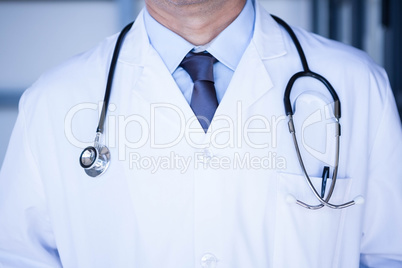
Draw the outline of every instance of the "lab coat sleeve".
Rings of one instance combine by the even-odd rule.
[[[20,100],[19,115],[9,145],[8,150],[0,174],[0,268],[37,267],[61,267],[58,253],[53,235],[49,218],[47,213],[46,200],[41,179],[36,161],[30,149],[29,135],[38,135],[28,132],[26,128],[25,105],[25,95]]]
[[[392,92],[385,74],[382,80],[385,90],[381,101],[383,105],[379,106],[383,108],[377,112],[382,113],[380,122],[378,126],[373,127],[368,131],[374,131],[374,141],[371,141],[371,151],[369,157],[368,184],[366,200],[366,207],[363,225],[363,234],[361,248],[361,268],[370,267],[380,268],[385,267],[389,268],[398,267],[402,267],[402,189],[402,134],[400,121]]]

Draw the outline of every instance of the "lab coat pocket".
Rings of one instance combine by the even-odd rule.
[[[342,232],[344,217],[344,209],[331,209],[326,207],[316,210],[309,210],[293,202],[295,198],[310,205],[315,205],[320,204],[306,182],[304,175],[299,175],[283,173],[277,173],[278,188],[275,236],[275,267],[334,267],[333,258],[339,253],[340,239]],[[349,195],[349,191],[351,182],[351,178],[338,178],[330,202],[334,204],[338,204],[346,202]],[[310,177],[319,194],[321,191],[322,178],[318,177]],[[326,193],[328,192],[332,179],[328,179],[326,189]],[[292,259],[287,255],[292,252]]]

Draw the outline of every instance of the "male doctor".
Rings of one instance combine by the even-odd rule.
[[[92,146],[112,55],[117,36],[112,36],[90,51],[73,58],[59,67],[43,75],[21,98],[19,115],[0,176],[0,267],[64,267],[68,268],[111,267],[167,268],[214,267],[222,268],[313,267],[402,267],[402,139],[400,123],[385,72],[360,51],[294,27],[311,69],[327,78],[338,94],[342,109],[339,165],[336,184],[329,202],[336,205],[351,201],[354,205],[341,209],[323,208],[314,210],[303,208],[297,200],[313,206],[320,203],[307,183],[296,153],[283,106],[283,96],[289,77],[302,70],[300,58],[288,33],[257,2],[249,0],[146,0],[146,6],[125,38],[117,64],[104,131],[99,141],[110,149],[110,166],[101,176],[89,177],[77,160],[85,147]],[[336,125],[332,97],[322,84],[311,78],[304,78],[297,82],[290,96],[294,117],[296,136],[307,172],[317,190],[326,189],[324,196],[328,196],[336,163]],[[321,186],[327,176],[327,186]]]

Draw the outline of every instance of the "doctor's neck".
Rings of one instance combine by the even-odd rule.
[[[208,43],[214,39],[221,32],[236,19],[244,7],[246,0],[145,0],[146,7],[151,16],[161,24],[182,37],[194,45],[203,45]]]

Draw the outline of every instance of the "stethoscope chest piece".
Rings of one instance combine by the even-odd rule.
[[[84,149],[80,156],[79,161],[82,168],[83,166],[85,173],[91,177],[96,177],[104,173],[107,169],[110,163],[110,152],[108,148],[104,145],[102,145],[95,143],[95,146],[90,146]]]

